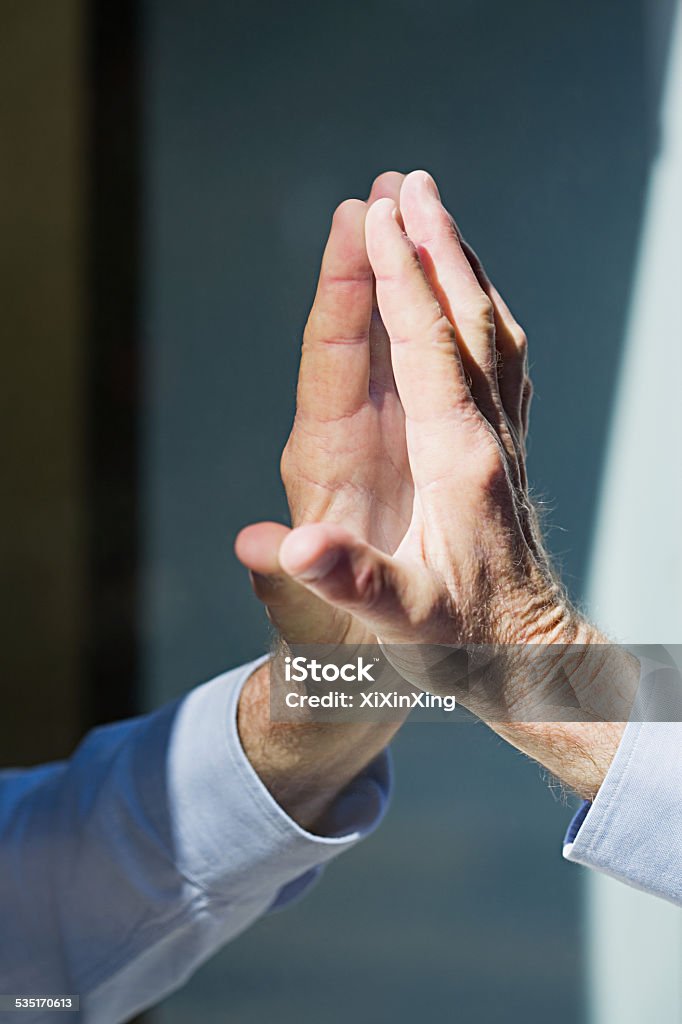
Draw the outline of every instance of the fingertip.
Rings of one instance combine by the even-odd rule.
[[[401,188],[401,203],[404,198],[408,198],[415,193],[427,194],[433,198],[439,201],[441,200],[440,193],[434,178],[427,170],[419,169],[411,172],[406,175]]]
[[[279,550],[284,539],[291,531],[283,524],[271,522],[264,522],[246,526],[238,533],[234,543],[234,552],[239,561],[252,572],[264,575],[280,572],[279,559]]]
[[[370,206],[381,198],[390,198],[397,203],[399,199],[400,191],[405,175],[401,172],[392,170],[383,172],[376,177],[372,185],[368,199],[368,205]]]
[[[367,211],[367,220],[371,220],[384,219],[391,216],[397,208],[396,201],[387,195],[376,200]]]
[[[461,236],[455,221],[444,206],[434,179],[428,172],[420,170],[412,172],[406,177],[401,194],[401,209],[408,234],[422,256],[422,246],[426,245],[430,251],[438,238],[440,244],[446,243],[450,246],[453,236],[459,250],[461,246]]]
[[[337,277],[361,278],[365,276],[369,282],[370,273],[365,244],[365,221],[368,205],[360,199],[346,199],[336,208],[332,221],[332,225],[323,260],[323,271]]]
[[[367,240],[374,234],[387,228],[391,228],[393,224],[399,223],[399,213],[398,208],[394,200],[388,197],[384,197],[379,199],[370,206],[367,213],[365,225],[365,231]]]
[[[339,203],[334,211],[332,221],[334,227],[352,227],[359,223],[364,224],[364,220],[367,210],[367,203],[361,199],[353,198],[349,198]]]
[[[236,536],[233,543],[233,549],[238,560],[245,564],[245,556],[249,549],[249,534],[253,527],[250,525],[241,529]]]
[[[370,263],[377,280],[392,273],[391,269],[401,265],[408,253],[412,253],[414,246],[406,231],[401,212],[391,199],[381,199],[371,206],[368,212],[365,228],[366,247]]]

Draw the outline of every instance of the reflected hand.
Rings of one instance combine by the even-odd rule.
[[[388,556],[396,551],[409,525],[413,500],[413,488],[405,439],[404,416],[392,371],[389,340],[376,305],[374,280],[365,245],[365,220],[368,208],[376,201],[396,203],[403,176],[389,171],[376,180],[367,203],[350,199],[337,208],[323,259],[316,295],[304,334],[294,426],[283,453],[281,468],[294,528],[313,522],[333,526],[342,524],[356,536]],[[262,523],[245,528],[237,538],[236,553],[251,571],[254,588],[267,607],[271,619],[289,643],[371,642],[371,632],[347,609],[328,604],[280,570],[278,551],[289,530],[280,524]]]
[[[385,643],[487,644],[573,641],[578,625],[553,576],[539,538],[527,492],[525,444],[530,396],[525,337],[442,204],[433,180],[422,171],[405,178],[399,199],[403,223],[394,198],[379,199],[366,214],[366,241],[381,317],[389,336],[393,373],[405,417],[405,441],[415,492],[407,522],[404,514],[410,496],[397,423],[392,423],[388,480],[373,468],[368,480],[381,496],[374,502],[365,492],[367,476],[358,487],[359,462],[343,461],[354,444],[354,414],[339,417],[333,447],[325,436],[317,463],[308,454],[307,465],[322,473],[325,459],[340,453],[339,471],[351,474],[335,505],[324,499],[325,487],[307,492],[314,497],[304,521],[283,540],[279,562],[288,575],[334,609],[350,617]],[[331,398],[333,414],[359,406],[354,376],[343,383],[346,406],[338,393]],[[400,481],[399,505],[390,511],[380,502]],[[384,525],[380,530],[371,520],[381,511]]]

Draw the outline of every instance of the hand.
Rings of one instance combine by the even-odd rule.
[[[433,180],[423,172],[413,172],[403,182],[400,200],[404,229],[394,199],[384,197],[373,204],[366,217],[367,252],[375,276],[378,307],[390,339],[392,366],[405,417],[405,439],[415,490],[406,532],[394,553],[389,550],[405,524],[404,499],[389,543],[378,544],[370,518],[377,505],[362,502],[358,530],[357,494],[352,491],[340,526],[325,513],[322,521],[300,526],[283,540],[279,561],[288,574],[317,596],[354,617],[385,643],[510,643],[573,636],[574,623],[538,539],[527,491],[524,447],[530,397],[525,338],[442,205]],[[399,478],[404,479],[402,440],[394,424],[388,454],[398,453]],[[356,478],[358,457],[342,466]],[[307,519],[317,519],[314,506]]]
[[[572,753],[574,770],[565,770],[566,758],[561,758],[559,775],[582,792],[594,790],[620,737],[619,710],[627,713],[636,683],[634,668],[572,609],[554,575],[541,541],[527,490],[525,447],[531,389],[528,377],[525,336],[443,206],[432,178],[418,171],[404,179],[400,196],[401,217],[391,198],[375,202],[366,219],[367,250],[376,281],[378,307],[390,338],[393,372],[405,415],[406,443],[416,494],[407,532],[393,556],[347,527],[326,522],[300,526],[285,538],[278,557],[285,571],[332,607],[348,612],[393,653],[403,644],[494,645],[519,654],[520,664],[508,663],[491,702],[490,689],[458,693],[460,700],[523,748],[557,771],[553,751],[562,746],[555,731],[550,743],[545,721],[534,735],[534,709],[551,695],[555,675],[543,680],[528,672],[528,645],[594,645],[587,676],[595,705],[606,695],[607,721],[583,759],[576,758],[576,723],[568,723],[562,740]],[[600,718],[587,703],[586,719]],[[537,693],[545,683],[551,691]]]
[[[281,468],[294,528],[306,523],[343,524],[356,535],[390,556],[397,550],[409,524],[414,496],[405,440],[404,416],[392,372],[389,340],[377,309],[373,277],[365,246],[365,219],[368,207],[378,200],[397,202],[403,175],[389,171],[376,179],[367,203],[350,199],[337,208],[323,259],[317,292],[304,334],[295,422],[283,454]],[[281,572],[277,553],[288,528],[271,522],[247,527],[236,540],[237,557],[251,570],[254,589],[267,606],[270,617],[289,643],[318,642],[371,642],[371,633],[349,611],[328,605]]]
[[[405,439],[381,432],[392,455],[406,447],[415,494],[405,535],[393,553],[391,543],[382,544],[366,515],[377,507],[368,503],[359,530],[353,500],[343,527],[326,505],[323,522],[311,523],[313,509],[289,535],[281,526],[271,546],[284,542],[271,564],[320,600],[318,622],[335,611],[362,637],[373,634],[390,646],[409,643],[518,645],[520,651],[529,644],[604,644],[604,638],[577,615],[566,600],[543,550],[527,491],[525,448],[531,390],[527,372],[526,338],[443,207],[432,179],[421,171],[406,177],[399,197],[406,234],[393,197],[375,202],[367,216],[366,236],[370,265],[375,275],[378,307],[390,338],[392,367],[405,418]],[[523,706],[536,702],[521,673],[510,671],[501,683],[495,708],[476,706],[471,694],[459,696],[510,741],[533,756],[581,794],[591,798],[599,787],[623,732],[619,721],[550,723],[523,720]],[[611,658],[607,673],[598,663],[593,678],[605,677],[606,690],[621,688],[625,710],[637,685],[637,668],[627,656]],[[330,635],[328,618],[321,633],[312,628],[305,639],[324,642]],[[344,465],[350,483],[357,466],[346,448]],[[282,586],[283,593],[291,594],[291,582]]]

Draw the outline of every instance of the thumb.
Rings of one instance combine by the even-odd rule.
[[[354,536],[342,527],[329,524],[311,524],[294,529],[284,538],[279,553],[279,561],[282,569],[310,591],[334,607],[350,613],[359,619],[367,629],[388,641],[403,642],[415,639],[416,633],[412,624],[420,621],[422,608],[426,612],[430,605],[429,596],[432,588],[426,570],[418,568],[413,570]]]
[[[333,642],[346,631],[347,623],[340,621],[345,618],[342,613],[326,604],[280,568],[279,553],[282,542],[291,533],[290,529],[282,524],[271,522],[263,522],[248,526],[241,530],[235,541],[235,553],[240,562],[249,569],[253,591],[266,608],[269,619],[289,644],[300,643]]]

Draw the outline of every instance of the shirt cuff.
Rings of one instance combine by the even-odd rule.
[[[597,869],[632,886],[682,904],[682,851],[680,841],[682,833],[682,725],[678,722],[629,722],[612,763],[594,801],[584,802],[572,820],[564,840],[563,854],[566,859]]]
[[[258,666],[268,659],[262,658],[224,674],[192,691],[178,706],[170,740],[168,758],[168,779],[170,804],[173,809],[174,841],[178,867],[188,879],[203,889],[227,899],[242,900],[271,892],[274,906],[281,906],[300,895],[315,878],[323,864],[345,851],[377,827],[387,807],[391,785],[390,759],[386,750],[339,795],[327,819],[331,824],[329,836],[317,836],[306,831],[288,816],[264,786],[242,749],[237,728],[237,707],[242,687]]]

